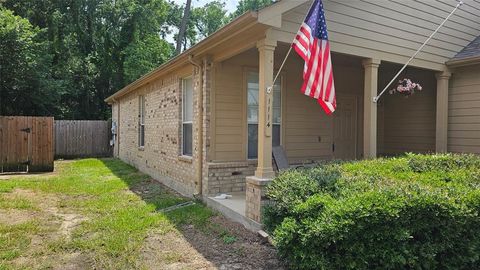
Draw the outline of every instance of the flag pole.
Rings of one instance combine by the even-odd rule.
[[[291,43],[289,47],[289,49],[284,58],[281,65],[274,78],[271,86],[267,87],[267,89],[266,89],[268,94],[271,93],[272,90],[283,68],[292,50],[292,45],[295,39],[295,36],[294,39]],[[315,2],[315,0],[312,0],[312,2],[303,20],[302,19],[302,23],[304,22],[308,15]],[[299,30],[301,27],[300,25]],[[295,35],[296,37],[296,34]]]
[[[384,93],[397,78],[410,63],[427,44],[439,30],[449,19],[457,10],[462,4],[463,6],[463,2],[464,1],[460,0],[456,6],[452,11],[444,20],[427,39],[410,58],[403,66],[398,72],[379,94],[375,97],[373,97],[373,103],[377,103],[380,98]]]

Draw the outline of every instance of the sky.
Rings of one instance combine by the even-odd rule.
[[[223,0],[224,3],[225,1],[225,6],[229,13],[233,12],[235,9],[238,2],[238,0]],[[197,7],[202,6],[211,1],[207,0],[192,0],[192,5],[193,7]],[[185,0],[174,0],[175,3],[183,4],[187,1]]]

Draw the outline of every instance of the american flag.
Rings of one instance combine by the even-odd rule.
[[[301,91],[306,95],[316,99],[328,115],[334,113],[336,106],[336,101],[330,50],[327,29],[323,7],[321,0],[315,0],[305,20],[302,24],[296,36],[292,45],[295,50],[305,61],[303,76],[304,82]]]

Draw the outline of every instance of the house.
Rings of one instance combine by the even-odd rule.
[[[272,163],[272,146],[283,145],[290,163],[304,164],[327,159],[357,159],[411,152],[480,152],[480,2],[467,0],[401,75],[423,84],[423,90],[408,98],[386,94],[376,104],[372,100],[422,43],[454,8],[457,2],[453,0],[419,1],[364,1],[324,0],[332,57],[338,107],[333,116],[327,116],[316,101],[301,94],[303,62],[294,52],[290,55],[271,94],[264,90],[270,85],[311,3],[304,0],[282,0],[259,11],[244,14],[196,45],[106,99],[112,107],[112,118],[116,125],[115,156],[137,167],[163,183],[188,196],[196,195],[230,215],[247,216],[240,221],[253,228],[258,225],[265,187],[275,175]],[[234,198],[221,201],[210,197],[220,193],[234,194]],[[267,100],[271,109],[272,125],[266,122]]]

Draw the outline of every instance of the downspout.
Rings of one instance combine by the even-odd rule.
[[[197,165],[196,176],[197,181],[195,197],[198,197],[202,195],[203,173],[203,69],[201,65],[193,60],[193,55],[189,55],[188,61],[199,70],[199,77],[200,77],[198,90],[197,107],[197,117],[196,121],[198,126],[198,156],[196,161]]]

